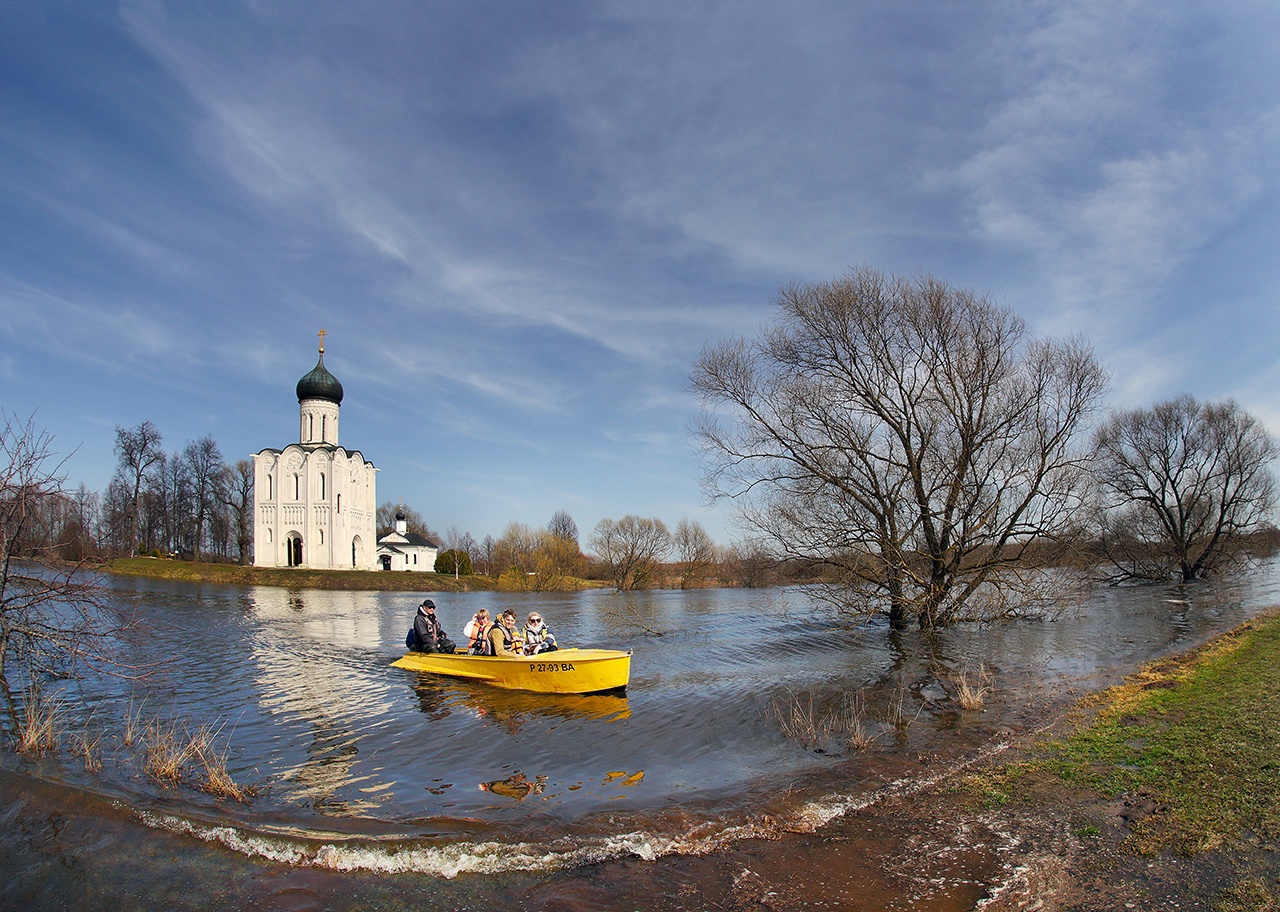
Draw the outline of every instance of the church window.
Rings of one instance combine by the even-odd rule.
[[[321,472],[320,475],[320,500],[323,501],[326,499],[326,478],[325,473]]]
[[[300,499],[300,477],[296,472],[293,476],[294,484],[294,499],[296,500]]]
[[[323,529],[318,530],[319,544],[324,545],[324,533]]]
[[[266,500],[269,501],[273,499],[273,476],[269,474],[266,479],[267,481],[267,493]]]
[[[327,416],[322,416],[322,421],[321,440],[327,440],[326,434],[327,422]]]
[[[336,509],[338,513],[341,513],[341,494],[338,494],[336,498]]]

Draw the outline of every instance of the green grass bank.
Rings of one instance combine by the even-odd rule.
[[[1140,871],[1172,865],[1189,886],[1208,879],[1218,884],[1208,900],[1214,910],[1280,910],[1280,733],[1280,609],[1274,608],[1189,653],[1147,664],[1123,683],[1079,703],[1063,731],[1028,748],[1018,760],[970,777],[963,788],[987,810],[1047,815],[1067,822],[1078,846],[1074,875],[1098,884],[1128,882],[1136,897],[1147,888]],[[1085,901],[1068,908],[1095,908]]]
[[[476,575],[455,577],[442,574],[352,570],[330,570],[299,568],[269,568],[142,557],[116,559],[100,566],[102,571],[120,575],[193,582],[270,586],[298,589],[358,590],[363,591],[460,591],[493,590],[499,588],[496,580]]]

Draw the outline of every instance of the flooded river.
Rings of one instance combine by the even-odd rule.
[[[135,621],[119,645],[130,665],[148,669],[141,679],[97,673],[68,686],[66,731],[97,739],[98,770],[68,747],[37,761],[4,757],[3,907],[108,909],[128,900],[147,906],[303,908],[496,908],[530,882],[599,862],[701,855],[774,830],[809,831],[886,788],[938,773],[1036,722],[1047,706],[1114,682],[1145,660],[1193,645],[1280,601],[1280,563],[1224,584],[1100,591],[1083,609],[1052,620],[955,628],[931,637],[851,625],[798,589],[566,594],[432,593],[452,638],[478,608],[542,613],[562,644],[634,650],[631,684],[624,695],[542,696],[512,693],[391,668],[421,595],[239,588],[111,580],[114,603]],[[129,718],[168,731],[212,731],[234,780],[255,793],[248,803],[213,798],[187,783],[168,788],[144,772],[140,739],[125,744]],[[983,710],[963,709],[956,698],[960,678],[988,689]],[[617,908],[653,908],[660,884],[640,884]]]

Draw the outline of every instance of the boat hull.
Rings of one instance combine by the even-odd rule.
[[[546,693],[582,694],[624,689],[628,685],[631,653],[613,650],[568,648],[529,657],[497,657],[451,654],[409,652],[391,665],[398,668],[478,681],[506,689]]]

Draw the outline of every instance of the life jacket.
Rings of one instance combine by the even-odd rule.
[[[488,638],[488,632],[493,623],[480,624],[474,617],[464,629],[464,633],[468,638],[468,652],[480,655],[492,655],[492,648]]]
[[[504,643],[504,648],[509,652],[514,651],[515,640],[512,631],[509,631],[502,623],[494,623],[485,633],[485,645],[487,649],[486,655],[495,655],[495,653],[490,635],[495,628],[501,632]]]
[[[544,621],[536,627],[531,624],[527,625],[523,634],[524,641],[530,653],[535,652],[549,640],[554,645],[555,639]]]

